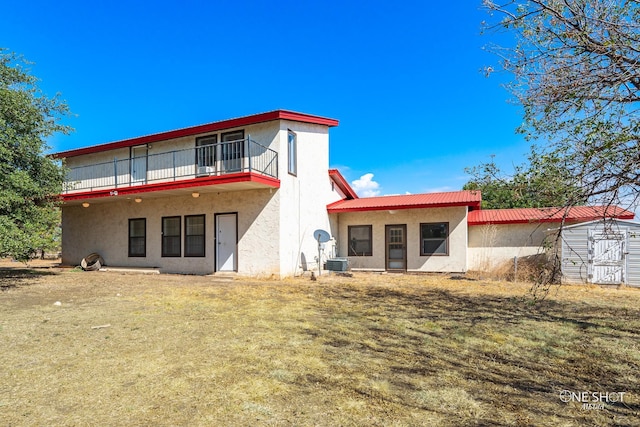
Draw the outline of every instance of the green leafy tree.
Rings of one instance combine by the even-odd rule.
[[[19,56],[0,47],[0,254],[0,258],[9,256],[22,261],[28,260],[39,251],[53,248],[59,238],[60,217],[56,195],[60,194],[64,175],[63,166],[45,154],[48,149],[46,139],[57,132],[67,133],[72,130],[58,121],[69,113],[67,105],[56,97],[47,98],[37,86],[38,80],[25,69],[27,63]]]
[[[480,190],[482,194],[482,207],[486,209],[559,207],[581,205],[585,204],[587,198],[580,183],[572,176],[564,163],[564,159],[552,153],[541,153],[533,146],[527,164],[516,167],[513,176],[506,176],[493,161],[466,169],[466,172],[472,176],[471,180],[462,187],[466,190]]]

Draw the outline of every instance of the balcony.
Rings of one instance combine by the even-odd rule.
[[[245,139],[200,146],[188,149],[152,154],[147,154],[146,148],[142,152],[132,149],[132,157],[78,167],[68,168],[62,195],[65,200],[77,199],[82,195],[96,197],[103,195],[113,196],[122,193],[132,194],[136,192],[156,191],[160,189],[170,189],[174,187],[206,186],[237,181],[261,181],[275,185],[278,181],[278,154],[273,150],[247,138]]]

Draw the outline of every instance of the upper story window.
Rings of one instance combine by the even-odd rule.
[[[288,173],[293,175],[297,175],[297,134],[289,129],[288,134],[288,146],[287,144],[288,152]]]
[[[449,247],[448,243],[449,231],[449,223],[424,223],[420,224],[421,241],[420,252],[420,256],[431,255],[449,255]]]

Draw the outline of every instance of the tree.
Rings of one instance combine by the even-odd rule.
[[[519,130],[531,140],[543,140],[538,146],[539,153],[558,159],[580,190],[577,198],[569,197],[564,204],[567,209],[583,198],[592,204],[630,206],[638,203],[640,196],[640,117],[637,110],[640,98],[640,3],[636,0],[505,0],[500,5],[491,0],[482,0],[491,15],[500,17],[498,22],[485,23],[485,29],[506,32],[516,38],[512,46],[489,46],[489,50],[500,56],[503,70],[514,75],[507,87],[524,109],[524,121]],[[561,263],[559,244],[562,228],[561,223],[549,252],[549,266],[533,290],[535,299],[540,290],[545,295],[560,275]],[[490,75],[494,68],[486,67],[486,74]]]
[[[559,207],[581,205],[585,204],[586,198],[579,183],[568,171],[563,159],[552,153],[548,154],[540,153],[534,145],[528,159],[528,163],[517,167],[513,176],[506,176],[493,161],[466,169],[466,172],[472,176],[471,180],[463,186],[463,190],[480,190],[482,194],[482,207],[490,209]]]
[[[605,204],[637,202],[640,191],[640,117],[637,110],[640,99],[640,3],[636,0],[506,0],[501,5],[489,0],[484,0],[484,5],[492,15],[501,17],[500,21],[486,24],[487,29],[505,30],[516,37],[516,43],[510,47],[490,46],[490,50],[501,56],[502,68],[514,76],[508,88],[524,108],[524,123],[520,130],[531,139],[541,138],[546,143],[545,153],[563,160],[569,175],[575,178],[590,201]]]
[[[19,56],[0,47],[0,253],[0,257],[10,256],[18,260],[25,261],[33,257],[38,250],[49,249],[57,237],[55,231],[60,222],[57,196],[61,193],[64,174],[62,165],[46,155],[48,148],[45,140],[57,132],[68,133],[72,129],[59,123],[60,119],[69,113],[68,106],[57,97],[47,98],[37,86],[38,80],[23,67],[28,64]]]

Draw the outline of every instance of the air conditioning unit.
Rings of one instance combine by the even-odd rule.
[[[215,167],[211,166],[198,166],[197,169],[197,175],[200,176],[210,175],[215,173]]]
[[[325,265],[325,269],[331,271],[343,272],[347,271],[348,267],[348,260],[345,258],[336,258],[334,259],[330,259],[326,261]]]

